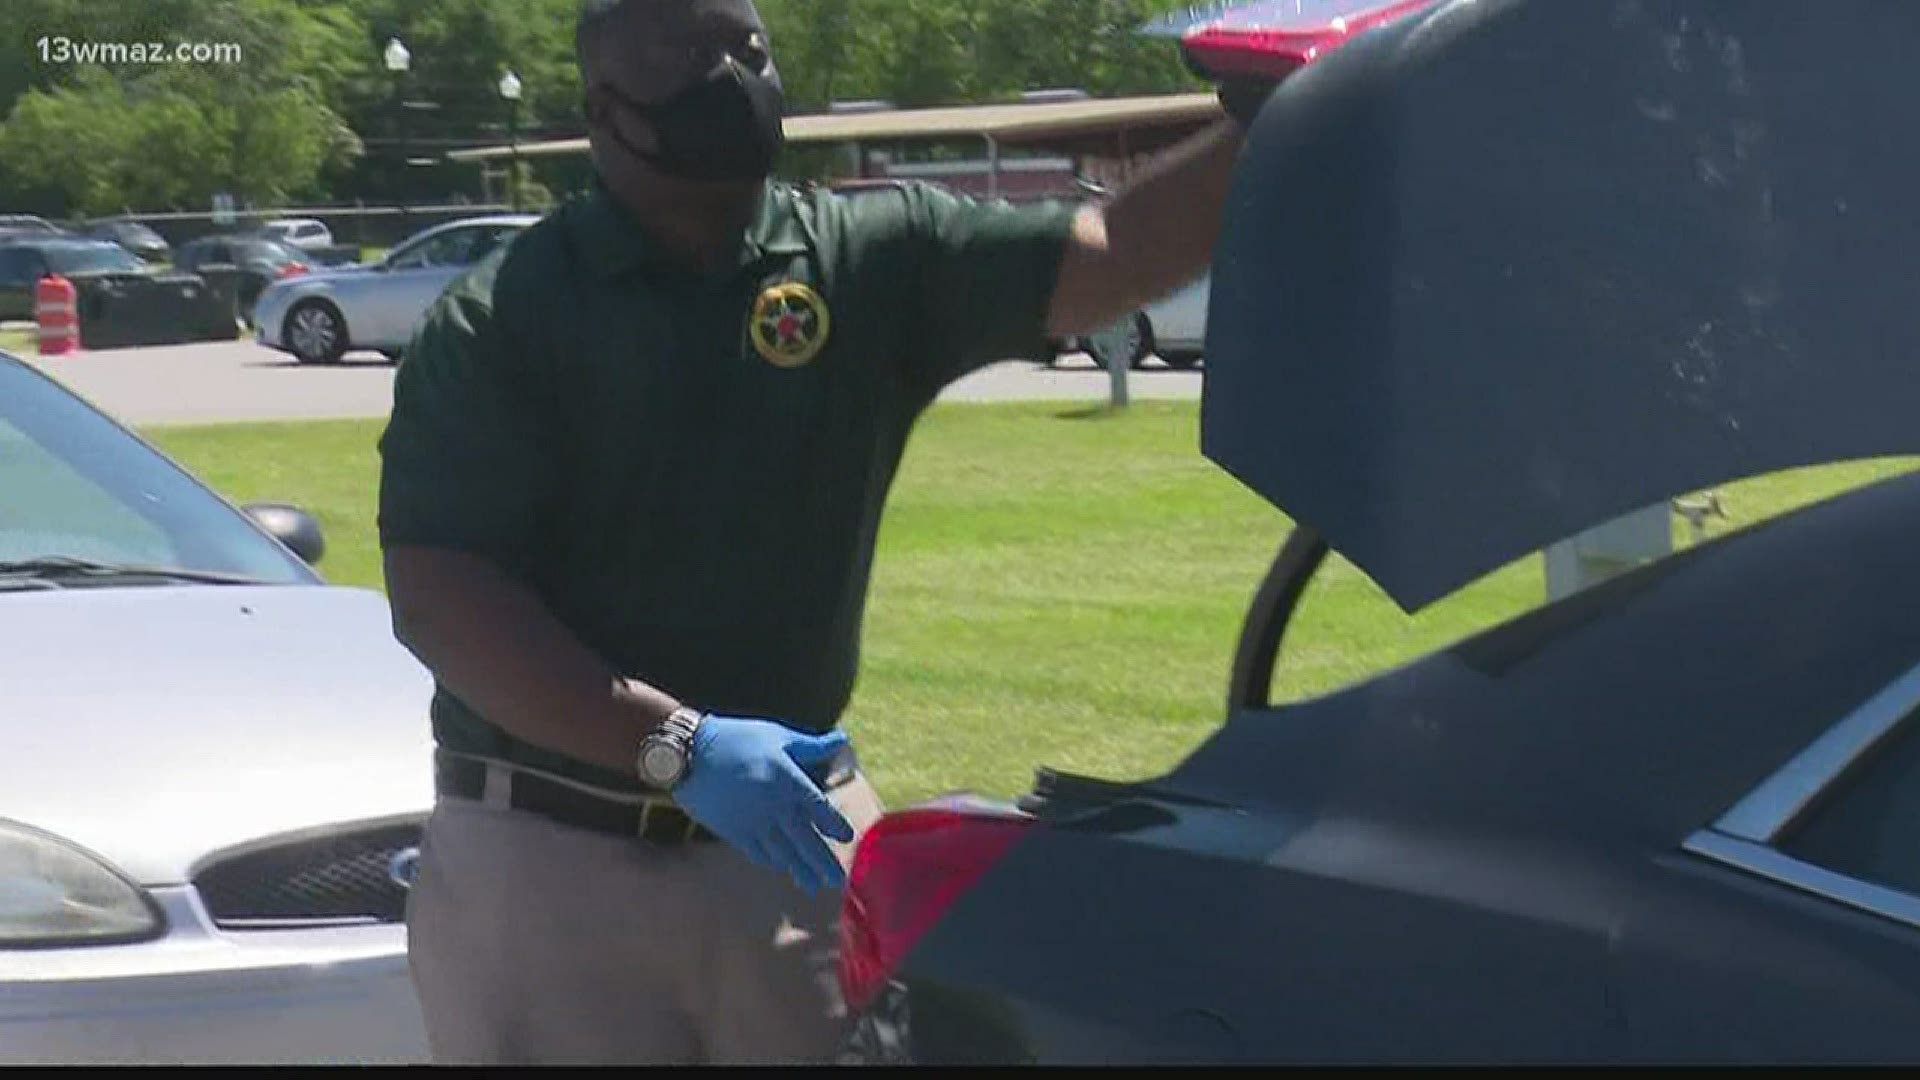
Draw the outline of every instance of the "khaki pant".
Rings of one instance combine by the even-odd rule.
[[[418,878],[407,907],[410,964],[434,1059],[439,1064],[625,1064],[806,1063],[830,1061],[849,1030],[835,971],[839,892],[807,896],[785,876],[760,868],[721,841],[704,841],[665,847],[564,826],[532,813],[442,796],[425,829]],[[860,831],[879,815],[879,804],[864,776],[829,796]]]

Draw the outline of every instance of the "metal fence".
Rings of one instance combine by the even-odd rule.
[[[423,229],[463,218],[513,212],[508,205],[488,203],[443,203],[412,206],[321,206],[236,209],[231,224],[217,224],[213,212],[188,212],[124,213],[63,224],[70,228],[105,221],[133,221],[149,226],[175,247],[206,235],[250,231],[271,220],[291,218],[319,220],[327,226],[338,246],[389,248]]]

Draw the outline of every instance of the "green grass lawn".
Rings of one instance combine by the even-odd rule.
[[[954,405],[933,409],[915,435],[883,529],[865,632],[864,671],[847,724],[885,798],[896,804],[959,787],[1005,796],[1024,790],[1039,763],[1120,780],[1152,776],[1177,762],[1220,723],[1229,664],[1243,612],[1285,529],[1284,518],[1198,455],[1197,409],[1191,404],[1142,403],[1121,416],[1082,416],[1070,404]],[[323,568],[336,583],[381,585],[373,528],[377,421],[157,430],[155,441],[236,501],[275,499],[296,502],[319,514],[330,544]],[[1493,575],[1414,618],[1406,617],[1357,571],[1338,559],[1317,578],[1293,630],[1275,691],[1284,700],[1320,693],[1417,656],[1539,603],[1545,588],[1537,555]],[[1920,466],[1920,461],[1887,461],[1781,474],[1722,488],[1735,528],[1879,477]]]
[[[22,329],[8,328],[0,330],[0,349],[20,355],[37,354],[37,335],[33,329]]]

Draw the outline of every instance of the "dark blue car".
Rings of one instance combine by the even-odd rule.
[[[1411,612],[1532,551],[1687,491],[1802,465],[1920,452],[1920,143],[1909,65],[1920,49],[1920,6],[1904,1],[1454,0],[1408,7],[1362,33],[1213,23],[1195,57],[1246,65],[1264,49],[1313,62],[1285,79],[1251,132],[1213,269],[1202,448],[1297,524],[1251,604],[1222,727],[1165,777],[1129,784],[1044,771],[1017,807],[957,798],[889,815],[862,840],[844,906],[842,979],[862,1022],[849,1059],[930,1063],[1894,1063],[1920,1061],[1920,476],[1895,478],[1656,561],[1340,693],[1282,706],[1268,698],[1289,616],[1329,553],[1344,555]]]

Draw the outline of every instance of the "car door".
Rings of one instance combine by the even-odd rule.
[[[32,249],[17,247],[0,247],[0,320],[24,320],[34,318],[34,299],[37,276],[34,255]]]
[[[1164,351],[1198,352],[1204,345],[1207,305],[1210,288],[1210,276],[1204,275],[1169,296],[1147,307],[1156,344]]]
[[[394,348],[405,344],[421,316],[458,275],[479,260],[476,252],[484,251],[491,226],[461,226],[430,234],[396,251],[381,271],[353,282],[354,295],[347,303],[344,313],[356,344],[371,348]]]
[[[0,281],[0,319],[33,319],[35,315],[35,293],[41,278],[46,274],[46,256],[36,248],[0,248],[0,257],[7,261],[0,273],[4,273],[4,281]]]

